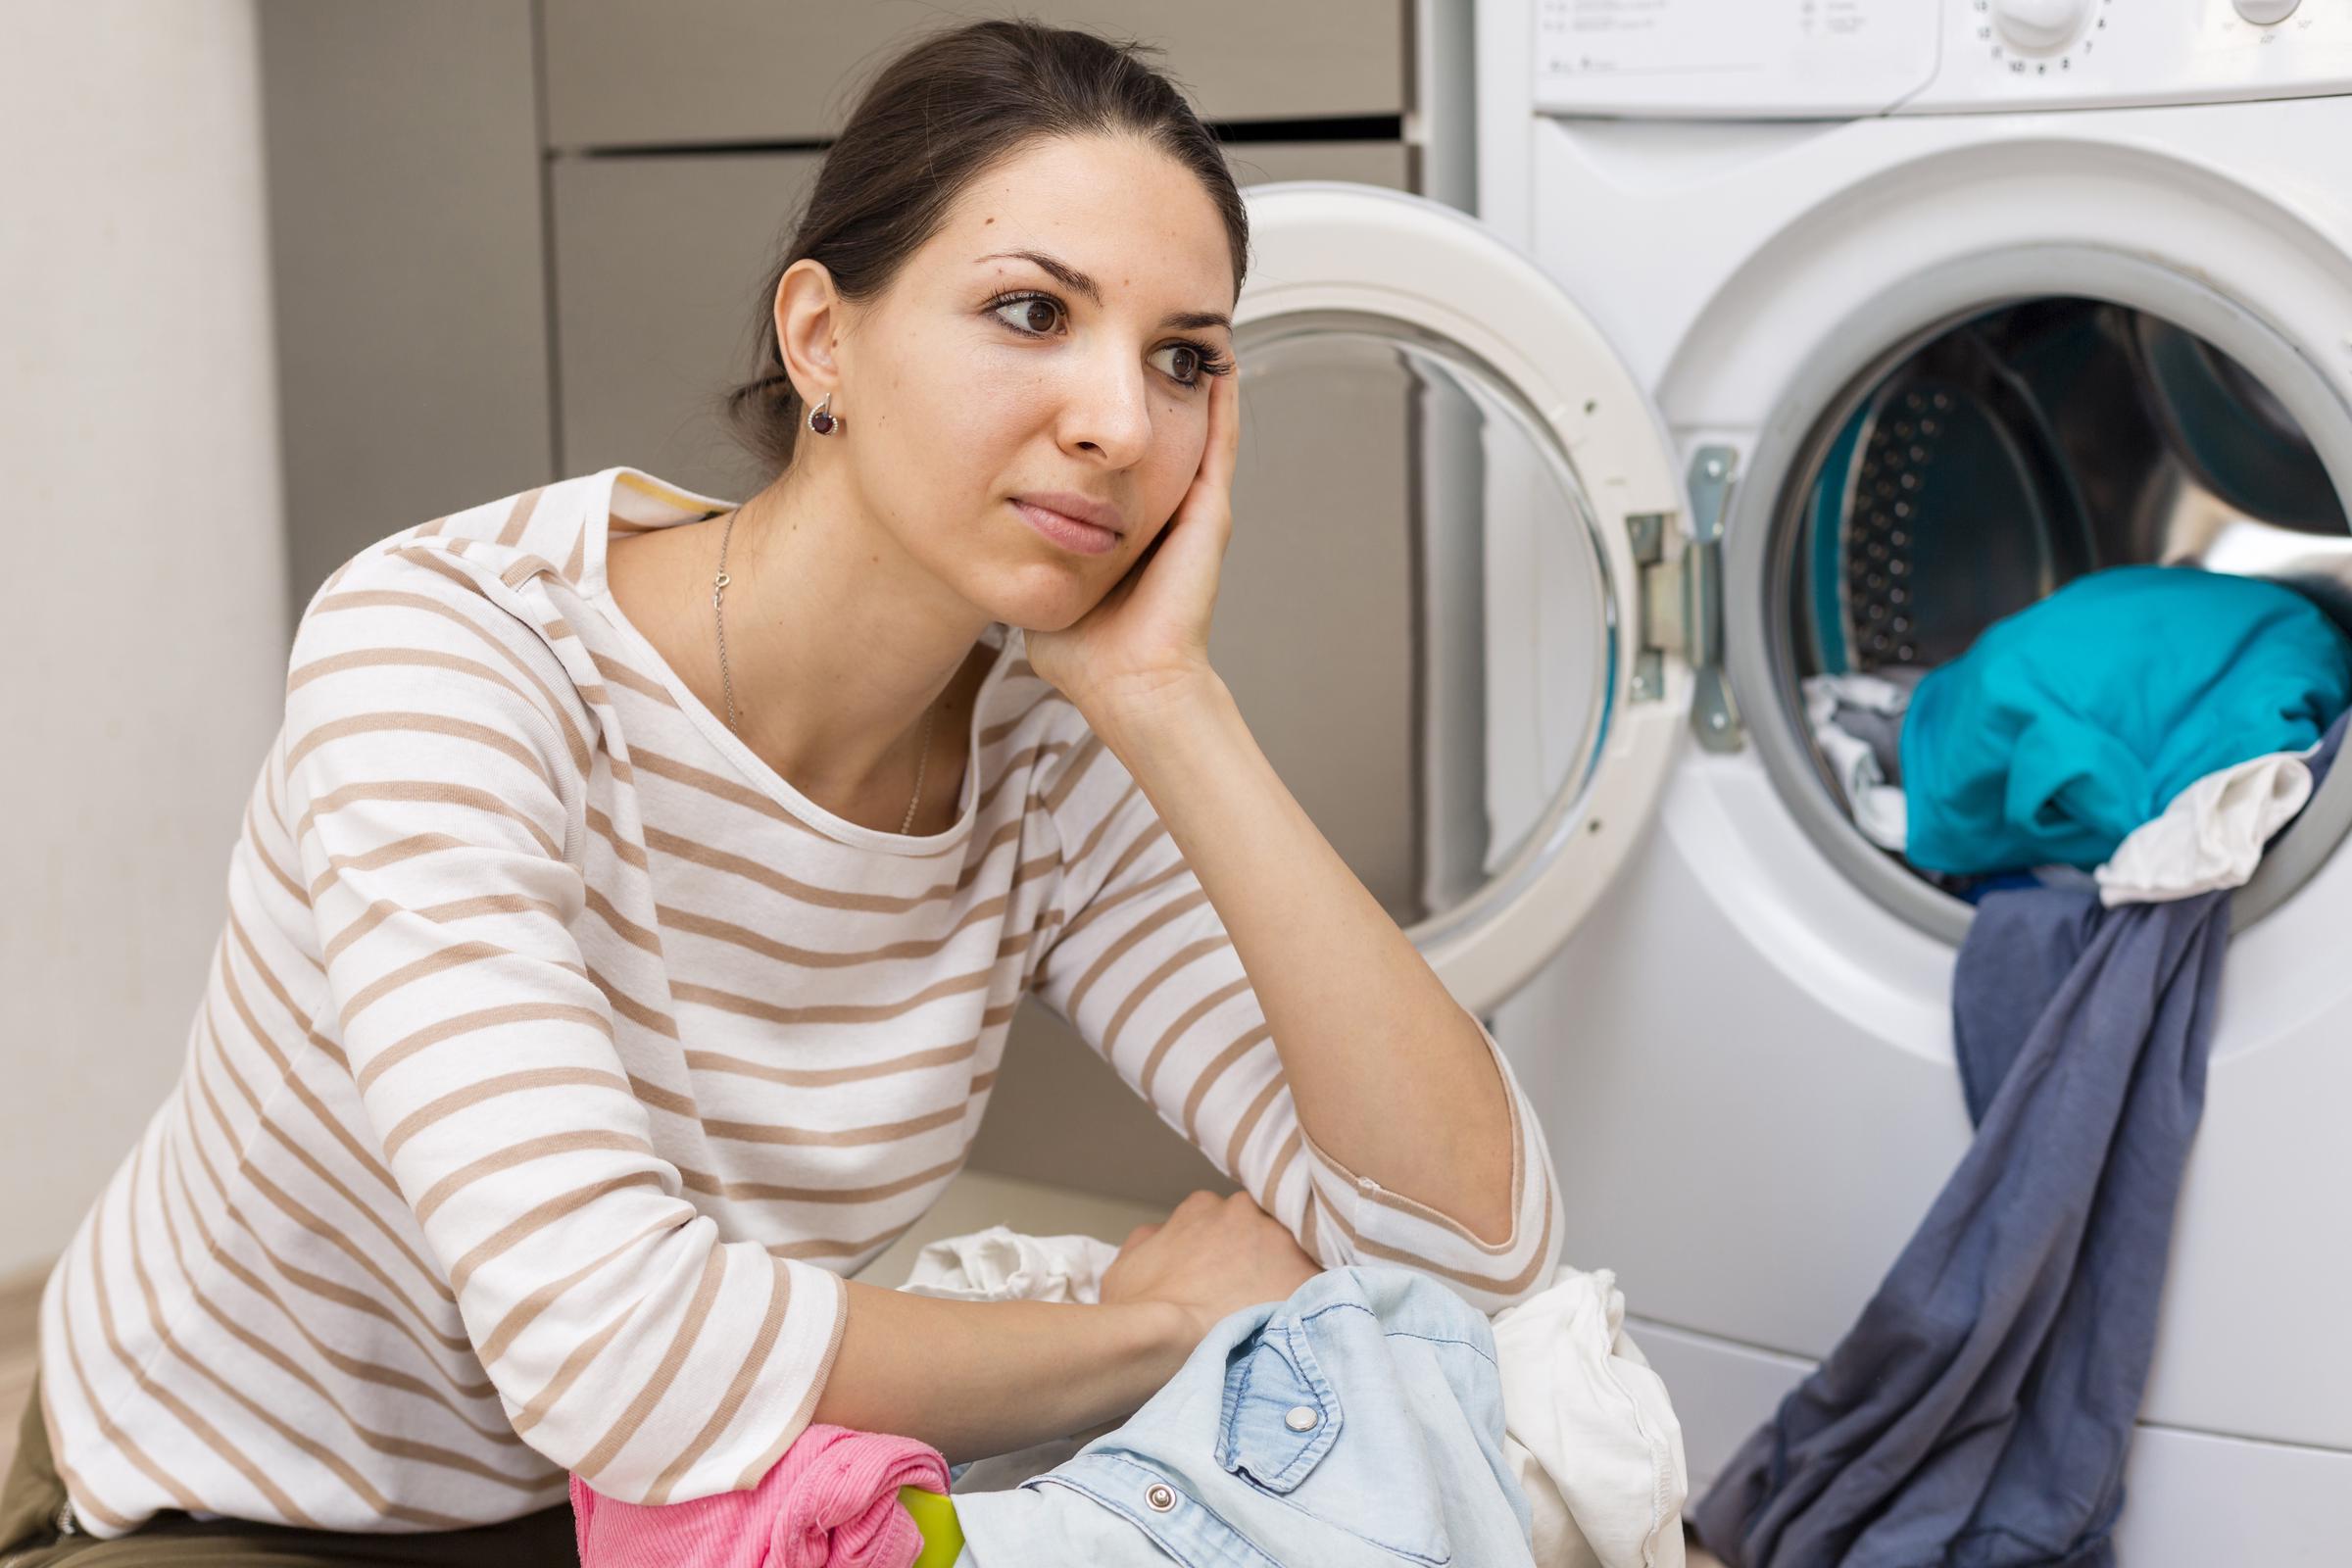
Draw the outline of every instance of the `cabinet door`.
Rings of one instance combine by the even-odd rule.
[[[527,0],[425,0],[398,7],[329,6],[271,0],[257,11],[288,531],[289,595],[296,614],[336,565],[376,539],[460,507],[546,482],[556,476],[549,408],[547,307]]]
[[[872,73],[913,37],[957,22],[934,0],[856,0],[835,4],[766,0],[543,0],[549,141],[557,148],[822,141],[837,132]],[[1200,0],[1175,6],[1148,0],[1061,0],[1041,10],[1049,22],[1160,45],[1158,63],[1183,82],[1203,117],[1215,121],[1396,116],[1404,106],[1406,18],[1400,0]]]
[[[791,153],[724,156],[557,159],[553,172],[563,466],[572,474],[625,463],[702,493],[741,498],[764,482],[759,466],[728,438],[713,402],[749,371],[766,303],[760,295],[767,272],[816,175],[819,154]]]

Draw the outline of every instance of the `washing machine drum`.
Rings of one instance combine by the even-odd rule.
[[[2352,627],[2352,549],[2341,505],[2312,443],[2257,378],[2197,336],[2142,312],[2103,302],[2057,298],[2012,306],[1968,320],[1882,368],[1860,390],[1828,447],[1806,510],[1805,663],[1818,671],[1936,665],[1963,654],[1984,627],[2087,571],[2138,562],[2188,563],[2292,580]]]

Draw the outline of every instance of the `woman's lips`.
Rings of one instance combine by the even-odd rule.
[[[1107,553],[1115,547],[1120,535],[1111,529],[1081,520],[1018,498],[1013,498],[1010,503],[1031,526],[1050,540],[1075,552],[1092,555]]]

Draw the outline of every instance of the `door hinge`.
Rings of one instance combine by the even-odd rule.
[[[1706,447],[1696,454],[1688,483],[1691,499],[1690,535],[1669,556],[1671,514],[1638,514],[1627,519],[1641,582],[1638,598],[1641,627],[1632,690],[1635,701],[1654,701],[1664,694],[1663,660],[1668,652],[1682,657],[1693,669],[1692,724],[1702,745],[1717,751],[1737,750],[1741,743],[1739,721],[1723,672],[1723,611],[1721,577],[1721,531],[1736,455],[1731,448]]]

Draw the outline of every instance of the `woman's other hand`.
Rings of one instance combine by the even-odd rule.
[[[1031,666],[1078,707],[1098,732],[1138,705],[1147,706],[1189,687],[1210,672],[1207,646],[1221,564],[1233,527],[1231,490],[1239,437],[1239,367],[1209,379],[1207,431],[1200,466],[1168,522],[1098,604],[1066,629],[1028,632],[1026,642]]]
[[[1178,1306],[1193,1319],[1195,1344],[1225,1316],[1243,1308],[1284,1298],[1322,1269],[1285,1229],[1243,1192],[1224,1197],[1199,1190],[1183,1200],[1163,1223],[1139,1226],[1128,1237],[1102,1280],[1102,1302],[1156,1301]]]

